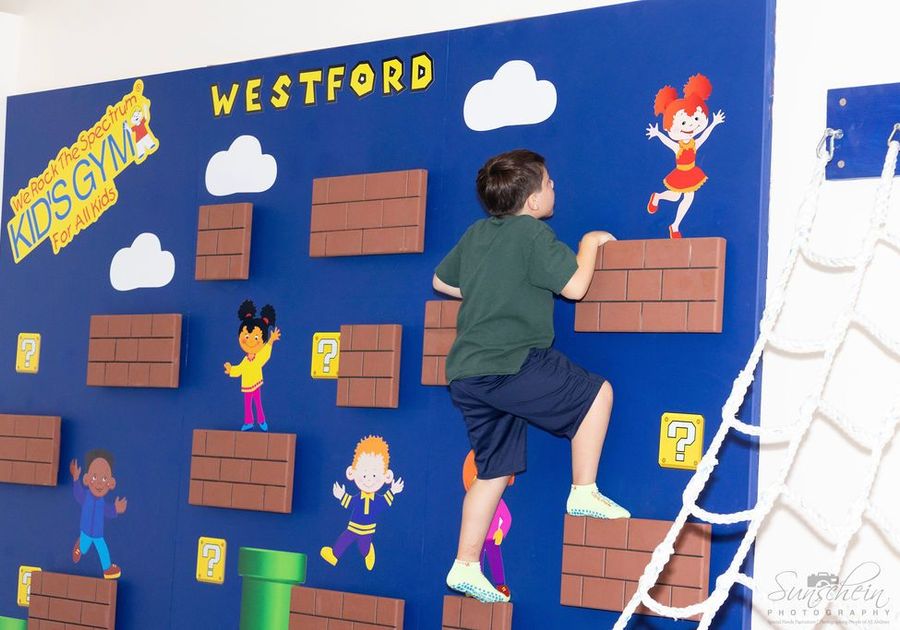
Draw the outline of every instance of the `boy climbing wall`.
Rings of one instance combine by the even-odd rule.
[[[526,471],[526,431],[528,423],[571,441],[573,483],[567,502],[567,513],[598,518],[628,518],[629,512],[599,492],[595,480],[612,406],[612,388],[604,378],[582,369],[552,347],[554,294],[578,301],[585,295],[592,279],[599,246],[615,237],[604,231],[589,232],[582,238],[577,255],[557,238],[543,220],[553,216],[555,193],[543,156],[527,150],[517,150],[492,157],[479,171],[476,181],[477,192],[490,216],[473,224],[436,269],[432,284],[436,290],[463,300],[458,316],[457,336],[448,356],[446,368],[451,397],[465,421],[478,473],[464,500],[457,557],[447,577],[448,587],[486,602],[509,601],[509,596],[493,587],[480,570],[479,556],[492,518],[511,476]]]

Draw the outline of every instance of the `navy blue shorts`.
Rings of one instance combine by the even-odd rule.
[[[561,353],[551,348],[541,349],[533,348],[529,353],[519,372],[508,375],[478,376],[454,380],[450,384],[451,399],[464,416],[471,445],[474,451],[479,478],[488,479],[524,472],[526,468],[526,449],[527,425],[532,424],[554,435],[572,439],[605,381],[603,377],[590,373],[572,362]]]

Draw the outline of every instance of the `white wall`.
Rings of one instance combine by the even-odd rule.
[[[92,0],[89,12],[83,3],[60,0],[30,2],[0,0],[0,9],[23,14],[21,26],[0,13],[0,59],[10,59],[5,48],[19,30],[23,36],[13,91],[25,92],[222,63],[617,3],[613,0],[581,0],[497,2],[456,2],[451,12],[410,0],[395,0],[389,4],[348,1],[337,3],[303,3],[287,0],[266,2],[266,11],[244,1],[162,1],[123,9],[122,2]],[[770,270],[779,270],[792,235],[793,217],[814,160],[812,153],[825,122],[825,90],[830,87],[900,81],[900,71],[891,48],[900,19],[900,6],[886,0],[857,0],[851,7],[839,0],[819,0],[812,11],[808,0],[778,0],[775,112],[770,223]],[[789,480],[829,517],[844,517],[849,500],[844,497],[859,483],[861,455],[830,428],[816,426],[801,453],[802,472]],[[833,402],[848,410],[859,424],[873,424],[877,419],[875,402],[898,388],[898,370],[854,333],[835,375],[852,384],[832,388]],[[761,587],[755,601],[759,610],[767,609],[766,593],[775,587],[773,574],[785,570],[822,570],[823,545],[786,510],[776,510],[756,552],[756,573]],[[827,183],[823,215],[826,225],[815,234],[822,247],[851,251],[875,188],[872,181]],[[796,410],[798,396],[815,367],[811,361],[797,366],[776,355],[768,355],[763,382],[763,424],[774,425],[791,420]],[[805,269],[785,321],[799,337],[825,330],[840,291],[821,289],[834,283],[834,278],[819,282]],[[898,556],[883,551],[884,544],[868,529],[852,553],[851,565],[858,559],[879,559],[894,585],[894,603],[900,605]],[[897,306],[895,279],[892,287],[880,292],[868,286],[865,300],[881,309],[880,321],[900,336],[900,318],[884,316],[886,309]],[[898,501],[887,493],[887,479],[899,478],[898,448],[894,448],[889,469],[882,472],[879,497],[900,527]],[[760,488],[774,479],[784,449],[765,449],[760,462]],[[80,55],[71,55],[67,33],[96,33],[79,43]],[[7,90],[14,63],[0,68],[0,97]],[[879,256],[879,268],[894,264],[894,280],[899,259],[897,252]],[[757,614],[754,628],[770,628],[770,624]],[[2,142],[4,120],[0,122],[0,149]],[[131,10],[141,7],[140,19]]]
[[[0,66],[0,205],[5,205],[5,194],[2,190],[4,163],[2,150],[5,145],[6,111],[6,99],[8,95],[16,92],[16,85],[15,81],[18,67],[20,42],[19,36],[23,20],[20,16],[0,11],[0,58],[3,62]],[[0,218],[3,213],[0,209]]]
[[[770,209],[769,280],[776,279],[792,239],[794,217],[814,164],[814,149],[826,122],[826,91],[831,88],[900,82],[900,68],[896,61],[897,25],[900,21],[900,3],[882,0],[819,0],[812,5],[808,0],[777,0],[773,148]],[[852,503],[861,490],[866,451],[851,446],[838,430],[818,417],[800,451],[788,485],[837,525],[845,523]],[[825,397],[861,427],[875,429],[900,391],[899,366],[857,331],[851,333],[835,364]],[[754,628],[770,628],[761,615],[768,609],[800,609],[804,607],[772,602],[767,595],[778,588],[774,576],[781,571],[798,571],[804,579],[808,573],[827,570],[830,548],[786,508],[776,508],[762,531],[756,553],[756,575],[759,585],[755,600]],[[820,220],[813,232],[813,242],[823,250],[851,255],[856,249],[872,207],[877,180],[829,181],[824,186]],[[848,277],[821,273],[803,264],[795,276],[798,282],[789,293],[782,331],[794,337],[808,338],[825,335],[843,304]],[[822,358],[800,361],[770,352],[765,358],[762,386],[762,424],[775,427],[795,419],[800,401],[821,372]],[[862,309],[899,339],[897,276],[900,271],[900,252],[881,249],[862,293]],[[850,550],[843,575],[862,561],[877,561],[884,572],[878,579],[895,608],[900,605],[900,559],[870,527],[865,527]],[[889,452],[875,487],[874,498],[900,528],[900,503],[893,483],[900,477],[900,443]],[[762,450],[758,485],[762,491],[778,475],[788,450],[784,446]],[[896,198],[892,206],[892,225],[900,232],[900,204]],[[897,622],[879,627],[899,627]]]

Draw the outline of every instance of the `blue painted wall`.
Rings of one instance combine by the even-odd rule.
[[[672,153],[644,137],[657,89],[703,71],[713,82],[710,110],[724,109],[728,118],[700,151],[698,162],[709,176],[682,228],[687,236],[723,236],[729,241],[723,334],[575,334],[573,304],[557,301],[555,346],[614,383],[617,401],[600,468],[600,487],[640,517],[670,519],[677,514],[689,472],[660,469],[656,463],[660,413],[670,410],[705,414],[707,444],[718,427],[720,407],[753,342],[763,293],[768,146],[772,11],[768,2],[653,1],[143,78],[161,148],[142,165],[129,167],[117,180],[121,200],[56,257],[47,243],[14,266],[6,237],[0,250],[0,276],[5,314],[0,344],[0,412],[62,415],[61,484],[55,488],[0,486],[0,615],[25,616],[15,605],[14,581],[20,564],[91,575],[98,569],[94,553],[73,568],[69,554],[79,526],[67,463],[94,447],[109,447],[117,457],[118,494],[129,497],[128,512],[108,525],[107,541],[124,574],[119,586],[119,628],[236,628],[239,612],[238,546],[254,546],[308,553],[308,585],[406,598],[406,627],[415,630],[439,626],[445,573],[454,555],[461,498],[460,468],[468,446],[462,422],[445,389],[419,385],[424,307],[434,266],[480,212],[474,193],[474,175],[487,156],[522,145],[544,153],[557,186],[556,215],[549,224],[573,247],[585,230],[607,229],[621,238],[662,237],[674,210],[671,203],[651,218],[643,207],[672,165]],[[266,370],[265,403],[272,430],[299,435],[293,514],[287,515],[221,510],[187,505],[191,431],[196,428],[237,429],[242,418],[242,398],[236,383],[221,374],[221,363],[241,358],[235,339],[237,305],[246,297],[275,306],[284,336]],[[559,606],[563,503],[570,483],[568,445],[534,430],[529,440],[529,469],[505,495],[516,522],[503,546],[518,628],[612,627],[616,614]],[[422,254],[311,260],[307,255],[312,178],[411,167],[429,169],[426,251]],[[406,59],[423,50],[435,59],[435,81],[426,92],[358,98],[345,88],[334,103],[303,107],[298,85],[286,110],[212,117],[208,86],[263,76],[263,100],[277,73],[397,56]],[[90,314],[184,312],[181,385],[177,390],[87,388],[85,378]],[[334,383],[308,377],[312,332],[338,329],[342,323],[398,323],[404,325],[400,404],[397,410],[336,408]],[[7,199],[132,87],[130,80],[13,97],[9,100],[3,223],[12,216]],[[342,477],[358,438],[371,433],[384,435],[392,449],[392,467],[407,486],[377,527],[378,562],[371,574],[351,552],[335,569],[322,562],[317,552],[345,527],[347,515],[331,495],[331,484]],[[546,123],[475,133],[464,125],[461,109],[468,89],[510,59],[525,59],[558,88],[558,109]],[[192,279],[198,204],[250,200],[255,205],[250,281],[200,284]],[[207,160],[241,134],[253,134],[278,161],[278,181],[265,193],[214,198],[202,183]],[[118,293],[107,281],[112,255],[145,230],[155,233],[176,259],[175,279],[165,288]],[[727,442],[714,483],[703,497],[708,510],[746,509],[755,499],[756,454],[746,443]],[[193,577],[198,536],[225,537],[230,545],[225,586],[200,585]],[[13,372],[15,339],[22,330],[42,333],[41,371],[36,377]],[[729,564],[742,529],[715,527],[711,583]],[[714,627],[747,628],[747,602],[738,588]],[[636,628],[677,628],[685,623],[647,617]],[[752,398],[741,412],[753,420],[758,408]]]

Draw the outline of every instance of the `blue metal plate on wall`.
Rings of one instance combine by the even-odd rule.
[[[833,129],[842,129],[843,137],[835,142],[835,157],[827,167],[826,178],[830,180],[877,177],[881,174],[887,149],[887,141],[895,124],[900,122],[900,83],[831,89],[827,95],[827,126]]]

